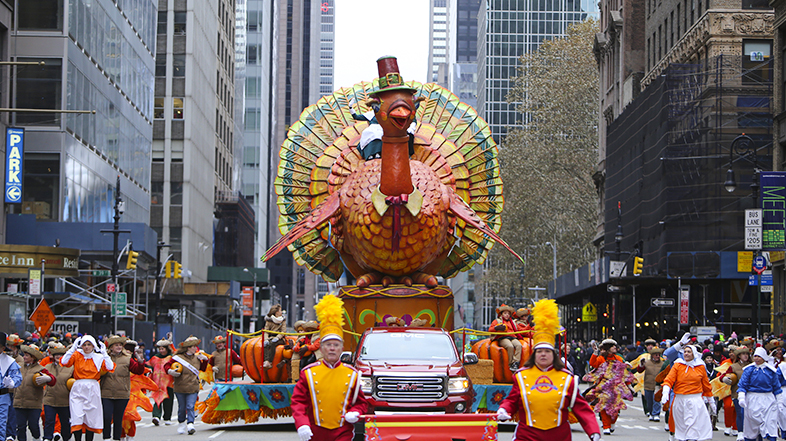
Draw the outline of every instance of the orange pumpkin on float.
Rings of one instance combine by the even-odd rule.
[[[272,366],[268,369],[263,369],[264,355],[264,341],[262,337],[256,337],[245,341],[241,346],[240,351],[240,356],[242,365],[245,369],[246,374],[256,382],[271,383],[276,383],[287,382],[289,379],[289,367],[285,363],[280,369],[277,364],[284,360],[291,358],[292,350],[285,350],[283,344],[276,347],[274,358],[271,362]],[[290,337],[286,337],[288,344],[294,345],[295,338]]]
[[[507,350],[500,346],[497,341],[493,341],[489,338],[478,341],[472,345],[471,349],[473,353],[477,354],[479,359],[489,359],[494,361],[494,370],[493,381],[496,383],[505,383],[512,384],[513,380],[513,376],[509,366]],[[529,358],[532,353],[530,339],[519,340],[522,345],[522,351],[520,365],[523,365]]]
[[[244,370],[242,365],[233,365],[231,369],[233,378],[234,377],[242,377],[244,373]]]

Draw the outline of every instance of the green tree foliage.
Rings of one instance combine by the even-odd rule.
[[[553,249],[546,242],[556,243],[559,275],[586,264],[595,258],[592,240],[596,232],[598,202],[596,190],[592,177],[598,162],[598,69],[592,50],[593,38],[598,29],[597,21],[590,20],[571,25],[565,37],[543,42],[538,51],[522,56],[518,75],[507,100],[512,103],[520,103],[518,109],[522,114],[523,127],[512,129],[500,147],[501,171],[504,184],[503,238],[527,260],[524,270],[525,278],[523,284],[519,279],[521,264],[512,259],[501,246],[493,249],[489,278],[483,280],[492,284],[488,287],[503,297],[524,287],[545,286],[552,278]]]

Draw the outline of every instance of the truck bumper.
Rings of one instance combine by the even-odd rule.
[[[369,413],[382,414],[411,413],[436,414],[451,413],[469,413],[471,410],[473,397],[469,392],[468,394],[452,395],[443,400],[435,402],[397,402],[377,401],[373,397],[366,397],[369,404]]]

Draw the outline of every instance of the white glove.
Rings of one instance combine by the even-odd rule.
[[[590,436],[591,441],[599,441],[601,440],[601,436],[600,433],[595,433],[591,435]]]
[[[106,347],[104,343],[100,341],[97,342],[98,346],[95,350],[96,352],[101,353],[106,353]]]
[[[731,377],[727,376],[723,376],[725,377],[722,380],[722,382],[728,385],[732,385],[733,381],[732,381]]]
[[[299,434],[300,441],[308,441],[312,438],[313,434],[313,433],[309,426],[307,425],[302,425],[304,426],[300,426],[297,430],[298,436]]]
[[[208,357],[200,352],[197,352],[196,357],[201,361],[207,361],[208,359]]]
[[[11,377],[5,376],[7,377],[3,377],[3,381],[2,384],[4,388],[14,388],[15,386],[13,379]]]
[[[740,407],[745,408],[746,406],[746,397],[745,392],[739,392],[738,395],[738,403]]]
[[[510,419],[511,417],[510,415],[505,408],[501,407],[497,410],[497,417],[498,421],[506,421]]]
[[[219,374],[219,367],[215,366],[212,368],[213,370],[214,377],[217,377]]]
[[[661,404],[665,405],[669,400],[670,387],[665,385],[664,385],[662,389],[662,393]]]
[[[171,369],[170,368],[167,372],[168,374],[174,377],[179,377],[181,374],[182,373],[175,370]]]
[[[717,415],[717,406],[714,398],[710,398],[709,401],[711,415]]]
[[[75,350],[81,347],[83,337],[79,337],[73,342],[72,347],[72,348],[76,348],[73,350]]]
[[[356,105],[356,101],[354,97],[355,96],[350,96],[348,100],[348,105],[349,103],[350,108],[354,108]]]
[[[345,414],[345,421],[349,423],[356,423],[359,419],[359,412],[354,411],[350,411]]]
[[[417,128],[417,124],[414,122],[412,122],[408,128],[407,131],[408,134],[413,134],[415,133]]]
[[[47,375],[43,374],[35,378],[35,383],[38,385],[42,385],[47,383],[51,381],[51,377]]]

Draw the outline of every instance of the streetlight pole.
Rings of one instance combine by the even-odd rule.
[[[162,264],[160,260],[160,255],[162,248],[171,246],[159,240],[156,247],[156,262],[155,285],[155,290],[154,294],[155,298],[153,306],[153,314],[148,315],[152,317],[156,327],[159,322],[159,318],[161,307],[161,298],[162,286],[160,279],[162,267]]]
[[[724,184],[725,189],[730,193],[735,191],[736,187],[736,182],[733,167],[735,153],[741,158],[752,155],[753,165],[753,179],[750,186],[755,208],[759,208],[759,177],[760,171],[757,159],[757,152],[758,148],[754,145],[754,141],[747,134],[743,133],[732,141],[729,151],[729,166]],[[752,306],[752,317],[753,333],[757,341],[761,333],[760,325],[761,307],[761,276],[759,276],[756,292],[756,299]],[[761,247],[755,253],[756,257],[761,256]]]
[[[118,263],[118,246],[119,234],[124,233],[131,233],[131,230],[119,230],[119,220],[124,211],[124,202],[120,196],[120,176],[118,175],[117,177],[115,193],[114,218],[113,230],[109,230],[103,229],[99,231],[102,233],[113,233],[113,250],[112,259],[111,276],[115,289],[116,294],[118,291],[118,274],[119,270]]]
[[[551,246],[553,250],[553,272],[554,292],[554,296],[556,299],[557,284],[556,286],[557,274],[557,252],[556,245],[550,242],[546,242],[545,244]]]

